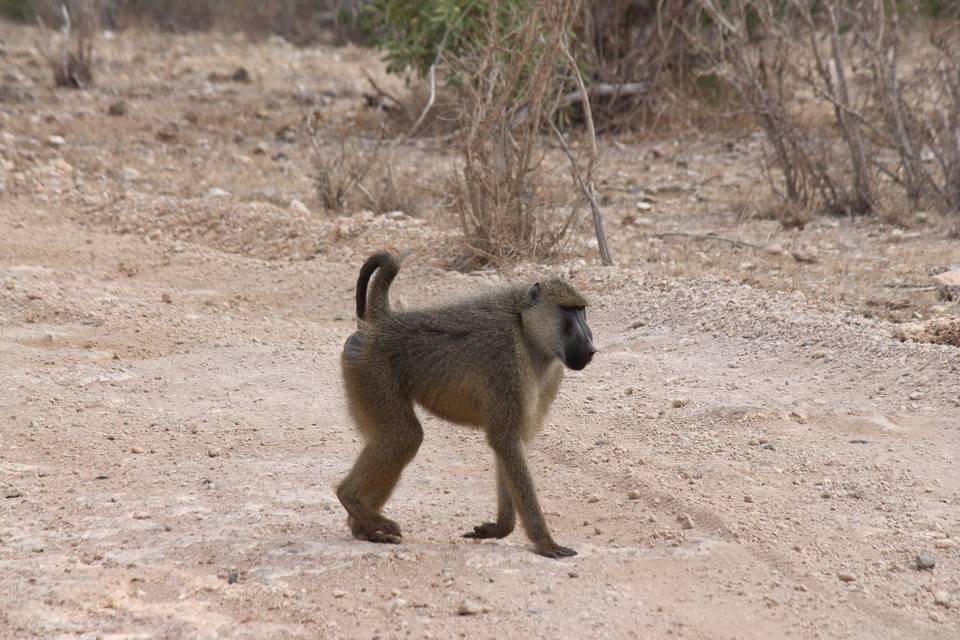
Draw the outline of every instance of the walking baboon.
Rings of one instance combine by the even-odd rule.
[[[445,420],[483,428],[497,461],[498,512],[496,521],[480,524],[464,536],[470,538],[505,538],[515,527],[515,509],[538,554],[553,558],[576,555],[574,550],[555,544],[546,525],[524,455],[524,446],[540,429],[562,379],[564,366],[581,371],[596,353],[585,315],[586,300],[569,283],[556,278],[526,286],[513,286],[448,306],[404,312],[391,311],[387,290],[400,269],[398,260],[386,252],[370,256],[361,268],[356,289],[357,316],[361,327],[348,338],[340,359],[350,412],[366,443],[348,476],[337,487],[337,494],[348,514],[348,522],[354,538],[375,542],[400,543],[400,527],[380,511],[422,442],[423,432],[414,411],[414,402]],[[367,301],[368,282],[376,271]]]

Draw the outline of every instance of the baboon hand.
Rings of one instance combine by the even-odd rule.
[[[551,541],[544,543],[538,543],[534,550],[537,554],[548,558],[557,559],[574,556],[578,554],[575,550],[561,546]]]
[[[478,539],[503,538],[509,535],[513,531],[513,526],[504,524],[489,522],[475,526],[473,531],[463,534],[463,538]]]

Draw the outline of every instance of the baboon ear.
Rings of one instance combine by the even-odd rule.
[[[528,295],[528,302],[530,306],[536,305],[540,299],[540,283],[536,282],[530,289]]]

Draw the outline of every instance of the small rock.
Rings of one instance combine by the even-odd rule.
[[[227,579],[227,584],[236,584],[239,580],[239,574],[237,570],[232,570],[228,572]]]
[[[636,209],[643,211],[648,211],[653,208],[652,204],[647,202],[641,201],[636,203]]]
[[[229,192],[219,187],[212,187],[206,192],[207,197],[226,197],[230,195]]]
[[[935,548],[945,550],[952,549],[957,547],[957,543],[954,539],[947,538],[935,540],[934,545]]]
[[[130,453],[136,454],[140,454],[144,453],[144,449],[138,446],[132,446],[130,449]]]
[[[935,558],[928,554],[922,553],[916,556],[915,560],[916,566],[918,570],[932,570],[936,564]]]
[[[837,576],[842,582],[849,583],[856,581],[856,576],[851,573],[847,572],[837,572]]]
[[[815,351],[811,356],[815,359],[822,359],[826,357],[827,355],[828,354],[824,351]]]
[[[947,301],[960,299],[960,268],[956,268],[933,276],[939,295],[942,299]]]
[[[23,493],[19,489],[12,487],[5,487],[2,492],[5,499],[12,499],[22,497]]]
[[[302,201],[298,199],[292,199],[289,204],[289,208],[293,211],[297,213],[304,214],[308,214],[311,212]]]
[[[126,101],[120,100],[113,103],[109,106],[107,113],[111,116],[122,116],[126,115],[128,110]]]
[[[574,579],[578,578],[579,576],[578,572],[573,571],[569,571],[567,575],[568,575],[569,578]]]
[[[238,67],[231,76],[231,80],[235,82],[244,83],[248,83],[252,80],[249,72],[245,67]]]
[[[399,596],[395,596],[389,601],[387,606],[390,611],[395,611],[401,609],[407,605],[407,601]]]
[[[692,518],[689,514],[684,513],[677,516],[677,520],[680,524],[682,529],[688,530],[694,528],[694,522]]]
[[[275,136],[278,141],[289,143],[294,143],[297,139],[297,132],[294,126],[286,125],[275,131]]]
[[[209,449],[207,453],[208,457],[213,458],[217,457],[220,455],[220,451],[217,449]]]
[[[671,405],[675,408],[680,408],[686,406],[691,401],[687,398],[674,398]]]
[[[483,607],[477,602],[469,598],[462,601],[456,610],[456,615],[463,616],[476,615],[483,612]]]
[[[137,170],[131,167],[124,167],[121,171],[121,177],[124,182],[129,182],[141,179],[141,173]]]
[[[743,497],[745,503],[753,503],[754,501],[753,497],[749,495],[745,495],[744,498]]]
[[[630,500],[636,500],[640,498],[641,496],[640,492],[637,490],[632,490],[628,491],[627,496]]]
[[[592,495],[588,498],[587,502],[590,503],[596,503],[600,501],[600,497],[596,495]]]
[[[132,517],[135,519],[140,520],[144,520],[152,518],[150,517],[152,516],[148,513],[144,512],[135,512]]]
[[[55,136],[50,136],[47,140],[48,144],[53,147],[62,147],[66,142],[63,137],[58,135],[53,135]]]
[[[332,593],[333,597],[336,598],[343,598],[346,594],[347,596],[347,591],[344,590],[339,588],[335,588]]]
[[[253,150],[253,155],[265,155],[269,150],[269,146],[264,142],[259,142]]]
[[[923,394],[922,393],[918,391],[914,391],[909,395],[909,399],[914,401],[919,400],[923,398]]]
[[[166,304],[171,304],[172,302],[172,298],[171,294],[167,293],[162,293],[161,296],[161,302],[165,303]]]
[[[948,609],[953,607],[953,602],[951,598],[949,593],[943,590],[938,590],[933,593],[934,603],[939,606],[941,606]]]
[[[171,142],[176,140],[179,135],[179,127],[175,121],[169,121],[158,129],[155,135],[157,139],[163,142]]]

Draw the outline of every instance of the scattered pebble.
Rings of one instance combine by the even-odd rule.
[[[914,391],[909,395],[909,399],[914,401],[919,400],[923,398],[923,394],[922,393],[918,391]]]
[[[140,454],[144,453],[144,449],[138,446],[132,446],[130,449],[130,453],[136,454]]]
[[[207,453],[207,454],[210,458],[214,458],[219,456],[221,452],[217,449],[209,449]]]
[[[170,304],[172,303],[172,298],[171,294],[167,293],[162,293],[161,296],[161,300],[163,303]]]
[[[635,500],[640,499],[641,495],[639,491],[634,489],[635,490],[632,490],[628,491],[627,496],[630,500]]]
[[[124,167],[121,171],[121,179],[125,182],[130,182],[141,179],[141,174],[138,170],[131,167]]]
[[[754,501],[753,497],[749,495],[745,495],[743,499],[745,503],[753,503]]]
[[[952,600],[949,593],[943,590],[938,590],[933,593],[934,603],[945,608],[952,608],[953,604]]]
[[[586,501],[589,503],[596,503],[600,501],[600,497],[594,494],[594,495],[589,496],[588,500]]]
[[[694,528],[694,522],[692,518],[689,514],[684,513],[677,516],[677,520],[680,524],[682,529],[686,529],[688,530]]]
[[[108,115],[113,116],[123,116],[127,114],[128,110],[127,104],[124,100],[120,100],[111,104],[108,109]]]
[[[936,564],[935,558],[928,554],[923,553],[916,555],[915,561],[917,569],[922,570],[932,570]]]
[[[135,519],[140,520],[144,520],[152,518],[150,517],[152,516],[148,513],[144,512],[136,512],[131,516]]]
[[[838,572],[837,576],[842,582],[849,583],[856,581],[857,577],[853,574],[848,572]]]
[[[229,192],[219,187],[211,187],[207,192],[207,197],[226,197],[230,195]]]
[[[675,408],[680,408],[686,406],[691,401],[687,398],[674,398],[671,405]]]
[[[227,578],[227,584],[236,584],[239,580],[239,573],[235,570],[233,570],[228,573]]]
[[[469,598],[462,601],[456,610],[457,615],[462,616],[476,615],[483,612],[483,607],[477,602]]]
[[[339,588],[335,588],[332,593],[333,597],[336,598],[342,598],[347,595],[347,591],[344,590]]]
[[[62,136],[54,135],[49,137],[47,141],[50,146],[56,147],[60,147],[65,145],[65,140]]]
[[[292,199],[289,204],[289,208],[293,211],[297,213],[304,214],[308,214],[311,212],[302,201],[298,199]]]

